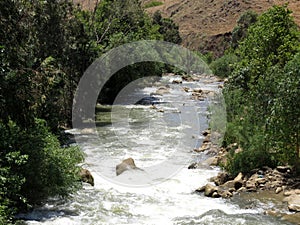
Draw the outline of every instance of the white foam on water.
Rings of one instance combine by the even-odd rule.
[[[247,213],[256,214],[259,210],[249,209],[241,209],[236,205],[234,205],[223,199],[208,198],[193,192],[198,188],[206,184],[210,178],[218,173],[219,169],[206,167],[194,170],[187,170],[188,162],[198,154],[190,152],[193,148],[195,140],[191,135],[196,135],[197,139],[201,138],[198,130],[193,130],[192,124],[184,123],[174,127],[168,127],[168,123],[164,119],[164,114],[151,109],[147,106],[133,106],[126,105],[117,107],[123,107],[127,110],[145,110],[150,116],[151,122],[149,126],[142,126],[141,130],[137,124],[134,131],[122,126],[107,126],[99,128],[98,132],[99,138],[91,137],[81,147],[87,155],[85,165],[93,174],[95,183],[94,187],[85,184],[83,189],[76,193],[71,201],[58,206],[44,206],[43,210],[37,209],[27,216],[32,219],[26,222],[30,224],[61,225],[69,225],[85,224],[90,225],[101,224],[162,224],[166,225],[175,223],[176,218],[194,218],[212,210],[220,210],[228,214],[242,214]],[[172,114],[172,110],[178,110],[173,106],[188,103],[181,110],[197,107],[195,111],[200,116],[206,116],[203,111],[205,107],[197,102],[190,100],[190,96],[183,91],[181,87],[177,87],[173,85],[170,93],[162,97],[177,103],[173,103],[157,106]],[[118,177],[115,173],[115,166],[128,156],[134,158],[136,165],[144,170],[136,170],[126,171]],[[206,215],[198,220],[200,224],[204,221],[214,223],[214,216]],[[195,82],[191,83],[183,83],[187,86],[202,88],[207,87],[207,85]],[[142,93],[149,94],[157,89],[151,87],[143,89]],[[44,216],[39,214],[48,215],[47,219],[40,221],[33,220]],[[209,84],[209,89],[217,88],[217,84]],[[243,224],[243,219],[237,219],[235,224]],[[178,78],[167,77],[162,79],[166,81]],[[134,118],[129,122],[138,122],[140,118]],[[189,117],[187,112],[182,112],[184,116]],[[81,133],[77,130],[72,130],[73,133]],[[117,133],[123,137],[115,137]],[[171,162],[166,161],[173,157]],[[200,126],[206,127],[207,123]],[[191,129],[190,133],[184,133]],[[225,222],[213,224],[224,224]]]

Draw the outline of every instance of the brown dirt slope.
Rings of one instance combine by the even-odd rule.
[[[183,45],[194,50],[199,50],[203,52],[213,51],[216,56],[221,55],[226,47],[227,47],[231,37],[231,32],[235,26],[237,21],[241,14],[248,10],[252,10],[261,13],[274,5],[281,5],[287,3],[289,3],[288,7],[292,10],[297,24],[300,25],[300,0],[218,0],[156,0],[163,3],[162,5],[146,9],[150,13],[160,10],[164,17],[172,18],[179,26],[180,31],[183,41]],[[97,0],[73,0],[74,2],[83,4],[84,8],[92,9]],[[141,0],[143,4],[151,2],[154,0]]]
[[[183,41],[183,45],[192,49],[199,49],[203,51],[213,51],[217,54],[222,52],[222,50],[227,47],[220,42],[226,41],[230,40],[231,32],[235,26],[237,21],[241,14],[248,10],[252,10],[261,13],[274,5],[281,5],[289,2],[288,8],[289,8],[293,11],[293,15],[297,24],[300,25],[300,0],[288,0],[290,1],[282,0],[160,0],[164,4],[156,7],[148,8],[148,12],[153,13],[158,10],[166,17],[172,18],[179,26]],[[151,2],[151,0],[144,0],[144,2]]]

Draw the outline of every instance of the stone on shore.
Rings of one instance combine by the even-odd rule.
[[[214,185],[209,183],[207,184],[206,185],[199,188],[194,191],[199,192],[204,192],[204,195],[208,197],[212,197],[217,198],[215,197],[220,197],[220,195],[218,193],[218,187],[217,187]]]
[[[288,204],[288,207],[290,211],[299,212],[300,212],[300,195],[298,194],[293,194],[289,196],[284,199],[284,202],[285,200]]]
[[[211,184],[206,184],[204,192],[205,196],[209,197],[213,197],[213,194],[214,192],[218,192],[218,188],[215,186]],[[215,198],[216,196],[216,195],[214,196]]]
[[[277,189],[276,187],[275,193],[278,194],[283,191],[283,188],[282,187],[278,187]]]
[[[216,176],[211,178],[210,181],[215,183],[218,187],[219,186],[225,183],[229,180],[229,174],[226,172],[221,172]]]

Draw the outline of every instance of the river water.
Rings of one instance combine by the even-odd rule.
[[[104,119],[109,118],[111,114],[109,106],[101,106],[96,117],[101,120],[98,125],[96,134],[80,134],[80,130],[72,130],[68,132],[76,133],[82,149],[86,154],[86,160],[83,166],[91,171],[95,180],[95,187],[85,184],[83,189],[74,194],[70,200],[64,201],[53,199],[43,206],[26,215],[26,224],[66,225],[71,224],[86,224],[90,225],[103,224],[180,224],[247,224],[251,225],[262,224],[278,225],[287,223],[261,214],[264,210],[273,207],[272,203],[267,203],[262,206],[258,203],[252,207],[246,202],[210,198],[194,193],[195,189],[206,184],[209,178],[217,174],[220,169],[210,167],[205,164],[199,169],[191,170],[186,169],[191,162],[203,162],[207,156],[203,153],[196,153],[191,150],[202,143],[201,131],[208,127],[207,119],[209,100],[199,101],[192,100],[191,94],[184,91],[181,87],[198,88],[206,90],[217,90],[220,83],[216,82],[210,83],[203,79],[198,82],[183,82],[183,84],[170,84],[170,93],[164,94],[161,98],[164,103],[156,105],[158,109],[152,109],[148,106],[139,106],[126,103],[115,105],[112,125]],[[144,171],[127,171],[119,176],[115,176],[115,166],[128,156],[134,158],[136,165]],[[132,95],[146,96],[155,91],[157,87],[148,87],[134,91]],[[159,85],[164,85],[171,82],[174,77],[164,77]]]

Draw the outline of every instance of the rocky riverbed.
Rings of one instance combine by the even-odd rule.
[[[291,222],[295,224],[300,224],[300,177],[295,175],[295,173],[291,167],[287,166],[279,166],[275,168],[265,167],[256,169],[246,174],[240,173],[234,177],[222,170],[217,176],[212,177],[207,184],[198,188],[195,191],[199,193],[203,193],[205,197],[220,198],[234,198],[238,197],[246,199],[250,197],[262,202],[267,198],[269,201],[273,202],[275,207],[271,209],[267,208],[264,209],[264,213],[268,215],[279,217],[283,220]],[[243,150],[235,143],[225,148],[219,147],[211,141],[211,132],[209,129],[202,132],[205,138],[201,147],[193,150],[196,152],[202,152],[211,156],[204,162],[198,163],[192,163],[189,167],[189,169],[196,169],[200,167],[204,164],[207,164],[213,167],[226,165],[227,161],[227,156],[230,150],[231,151],[239,152]]]

